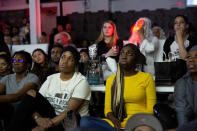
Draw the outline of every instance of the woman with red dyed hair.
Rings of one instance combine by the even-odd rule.
[[[140,47],[140,51],[146,58],[146,66],[144,66],[144,71],[152,74],[153,76],[154,74],[154,62],[156,57],[157,51],[157,50],[159,43],[158,39],[153,35],[151,25],[151,20],[147,18],[143,17],[145,18],[139,18],[131,29],[131,35],[127,42],[126,40],[123,44],[132,43]]]

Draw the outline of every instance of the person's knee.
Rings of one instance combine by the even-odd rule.
[[[27,90],[27,94],[35,98],[36,96],[36,91],[32,89],[28,91]]]
[[[80,123],[80,127],[89,127],[91,123],[90,120],[91,119],[87,116],[85,116],[81,118]]]

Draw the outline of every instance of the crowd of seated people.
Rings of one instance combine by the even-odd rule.
[[[79,53],[74,42],[72,38],[71,28],[69,24],[65,26],[65,31],[62,25],[58,25],[53,31],[50,36],[48,54],[41,49],[37,49],[33,51],[32,55],[24,51],[15,52],[11,57],[7,44],[11,41],[8,40],[10,34],[15,38],[21,40],[19,29],[14,27],[10,33],[9,28],[5,28],[5,34],[1,29],[0,50],[0,119],[4,121],[3,126],[6,131],[23,130],[61,130],[65,130],[61,122],[68,116],[69,111],[79,112],[81,118],[80,127],[89,129],[117,131],[125,129],[126,131],[129,126],[126,126],[129,118],[139,113],[144,113],[153,116],[153,108],[156,103],[156,89],[154,79],[154,62],[159,61],[166,61],[162,57],[178,62],[182,70],[181,80],[176,81],[174,95],[175,109],[179,126],[177,130],[181,130],[182,126],[188,127],[193,122],[197,119],[196,114],[195,95],[196,79],[195,77],[197,69],[196,58],[197,46],[197,38],[189,33],[189,23],[186,17],[182,15],[178,15],[174,17],[174,27],[175,35],[165,39],[162,33],[162,29],[158,27],[151,27],[151,20],[145,17],[139,18],[131,29],[131,36],[126,40],[119,39],[115,23],[110,20],[104,21],[98,39],[94,42],[97,47],[97,58],[104,58],[107,69],[111,72],[106,75],[106,83],[105,98],[98,95],[96,99],[105,99],[104,106],[104,114],[103,118],[95,118],[89,115],[88,107],[91,97],[91,91],[86,76],[89,69],[89,60],[88,48],[82,49]],[[29,23],[24,21],[23,32],[28,32],[29,28],[25,26]],[[137,69],[139,62],[144,67]],[[131,130],[138,131],[137,125]],[[148,128],[142,126],[142,131]],[[157,130],[154,126],[150,129]],[[0,131],[1,131],[1,121],[0,123]],[[94,112],[95,114],[100,112]]]

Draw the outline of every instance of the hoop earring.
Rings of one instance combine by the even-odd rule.
[[[75,66],[75,72],[78,72],[78,66]]]
[[[27,75],[29,73],[29,69],[27,69],[26,71]]]

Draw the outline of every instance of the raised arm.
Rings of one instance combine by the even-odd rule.
[[[175,31],[176,35],[176,39],[178,44],[179,50],[179,54],[181,58],[181,59],[185,60],[187,53],[186,49],[184,45],[183,31],[180,29],[178,29]]]

